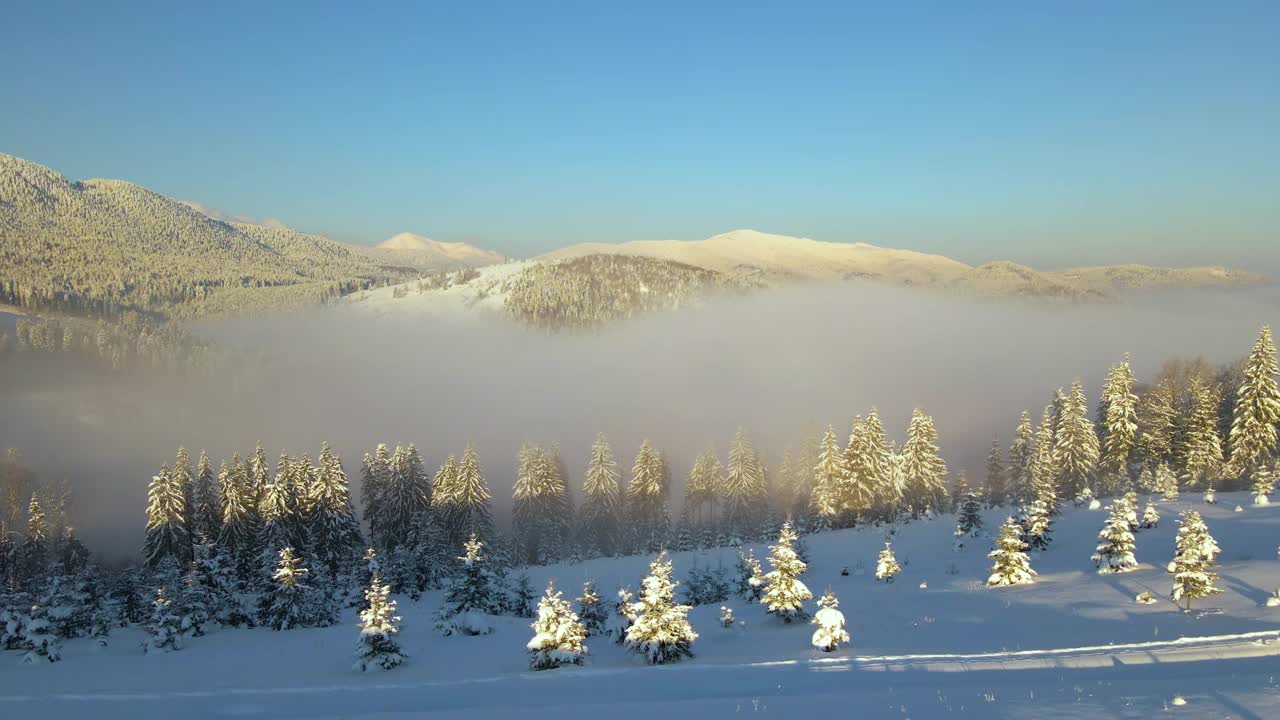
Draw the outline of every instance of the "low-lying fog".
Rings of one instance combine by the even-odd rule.
[[[1168,357],[1201,355],[1216,364],[1246,355],[1262,323],[1280,321],[1280,295],[1276,289],[1145,294],[1115,304],[1071,305],[963,300],[916,290],[845,285],[776,290],[626,323],[593,335],[549,335],[527,330],[497,316],[476,316],[473,323],[441,322],[426,316],[373,316],[340,306],[288,317],[219,322],[200,330],[223,343],[260,349],[277,359],[268,371],[198,380],[145,379],[13,378],[0,415],[0,447],[17,446],[44,479],[70,478],[77,494],[72,518],[92,548],[114,554],[133,551],[141,540],[147,482],[160,464],[171,460],[178,446],[208,450],[215,463],[262,440],[273,460],[281,450],[314,455],[325,440],[341,453],[352,481],[358,480],[361,455],[380,443],[416,443],[432,472],[447,454],[474,442],[496,498],[497,517],[505,523],[516,452],[522,442],[559,443],[577,489],[590,443],[599,430],[608,434],[624,470],[644,437],[669,454],[679,487],[696,451],[714,442],[722,453],[736,428],[743,426],[773,467],[785,446],[834,423],[843,440],[854,417],[876,405],[894,438],[901,442],[913,406],[934,415],[948,464],[981,478],[989,442],[997,433],[1006,445],[1023,408],[1037,416],[1055,388],[1081,377],[1093,404],[1105,371],[1129,350],[1140,381],[1150,378]]]

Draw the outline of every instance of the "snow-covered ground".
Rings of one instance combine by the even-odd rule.
[[[1166,712],[1178,717],[1280,718],[1280,609],[1265,608],[1265,600],[1280,584],[1280,506],[1253,507],[1244,493],[1219,495],[1219,505],[1207,507],[1196,495],[1160,504],[1161,526],[1137,532],[1138,571],[1100,577],[1089,560],[1106,512],[1067,508],[1055,526],[1052,548],[1031,557],[1040,578],[1033,586],[985,589],[991,538],[1002,513],[986,512],[986,535],[952,550],[953,516],[898,526],[893,546],[904,571],[892,586],[874,581],[872,571],[887,528],[864,528],[809,536],[810,570],[802,578],[817,595],[830,587],[839,597],[853,644],[828,655],[809,648],[810,625],[782,625],[739,598],[730,599],[741,627],[721,629],[718,605],[694,608],[689,618],[699,633],[693,661],[651,668],[605,638],[589,638],[590,658],[585,666],[532,673],[527,668],[528,619],[497,618],[494,635],[443,638],[431,630],[438,592],[416,603],[397,597],[408,664],[389,672],[358,675],[350,670],[356,637],[354,612],[338,627],[290,631],[219,630],[169,655],[142,655],[138,629],[118,631],[103,650],[82,639],[65,644],[62,662],[46,666],[19,666],[17,653],[0,654],[0,717],[415,717],[650,717],[735,717],[750,713],[792,718],[815,712],[870,718],[1147,718]],[[1178,509],[1198,508],[1223,550],[1218,568],[1225,593],[1199,602],[1205,608],[1188,615],[1166,599]],[[585,578],[595,578],[607,600],[619,582],[635,587],[650,558],[632,557],[529,569],[536,588],[552,577],[572,596]],[[674,554],[678,580],[695,563],[734,567],[734,550]],[[1159,600],[1147,606],[1133,601],[1145,589]]]
[[[425,315],[443,319],[468,319],[478,311],[503,312],[507,283],[518,273],[531,265],[533,261],[513,261],[477,268],[479,276],[464,283],[456,284],[444,289],[418,290],[417,281],[360,292],[347,297],[338,307],[343,310],[375,316],[400,317],[416,315]],[[397,291],[404,293],[402,297],[395,297]]]

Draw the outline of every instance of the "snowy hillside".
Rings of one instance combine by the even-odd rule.
[[[460,274],[455,274],[448,287],[419,289],[419,282],[413,282],[363,291],[347,297],[338,307],[344,310],[378,316],[426,315],[442,319],[463,320],[476,311],[502,313],[506,294],[514,277],[531,265],[530,261],[504,263],[477,268],[475,277],[465,278]]]
[[[1157,527],[1136,532],[1138,571],[1099,576],[1090,560],[1106,511],[1066,507],[1054,527],[1050,548],[1030,554],[1038,579],[1033,585],[989,590],[987,553],[1006,511],[985,510],[982,533],[953,550],[955,515],[878,529],[870,526],[806,536],[809,570],[801,578],[817,597],[829,588],[838,596],[852,642],[829,655],[810,648],[811,624],[783,624],[740,596],[729,597],[739,625],[729,630],[719,626],[720,603],[695,607],[689,617],[698,634],[692,660],[654,668],[605,637],[589,637],[586,666],[530,673],[526,646],[530,620],[495,616],[493,635],[443,637],[431,629],[441,593],[429,593],[416,602],[397,596],[406,664],[385,673],[356,674],[350,670],[357,633],[352,609],[336,627],[285,631],[223,629],[190,641],[183,650],[159,656],[141,654],[141,630],[118,630],[104,649],[87,639],[66,642],[60,664],[19,666],[19,653],[0,653],[0,712],[12,717],[417,717],[652,717],[738,717],[749,713],[791,718],[813,713],[893,718],[1014,717],[1062,718],[1129,717],[1273,717],[1280,695],[1273,676],[1280,649],[1280,610],[1264,606],[1280,582],[1280,506],[1254,507],[1246,493],[1223,493],[1217,505],[1204,505],[1197,494],[1157,504],[1162,519]],[[1179,510],[1199,509],[1220,546],[1221,594],[1201,601],[1190,615],[1172,605],[1166,563],[1172,558]],[[636,588],[651,557],[625,557],[528,569],[535,590],[553,578],[568,597],[576,597],[584,580],[595,579],[606,602],[620,583]],[[694,566],[722,568],[735,582],[735,549],[674,553],[675,577],[682,582]],[[890,532],[902,573],[892,585],[873,579],[877,553]],[[1157,600],[1150,605],[1134,602],[1146,590]],[[755,555],[763,560],[769,548],[755,545]]]

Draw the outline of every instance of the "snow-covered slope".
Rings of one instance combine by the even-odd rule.
[[[418,281],[363,291],[347,297],[337,307],[338,311],[390,318],[408,315],[426,315],[441,319],[467,322],[474,313],[502,313],[506,292],[513,277],[531,265],[531,261],[516,261],[477,268],[474,277],[466,278],[462,273],[455,273],[447,288],[420,288]]]
[[[1039,582],[1016,588],[985,589],[991,531],[953,551],[954,516],[900,525],[892,539],[904,573],[890,586],[871,577],[876,555],[890,527],[869,527],[809,536],[810,569],[802,578],[817,595],[829,587],[839,596],[853,644],[828,655],[810,650],[808,624],[783,625],[740,598],[729,599],[741,624],[730,630],[718,626],[718,604],[695,608],[689,616],[699,634],[693,661],[650,668],[606,638],[590,637],[587,666],[530,673],[524,646],[531,634],[527,620],[501,617],[492,636],[443,638],[430,629],[441,594],[430,593],[417,603],[397,597],[407,664],[384,674],[357,675],[349,670],[356,637],[354,613],[337,627],[294,631],[218,630],[171,655],[143,656],[138,629],[119,630],[104,649],[85,639],[66,643],[62,663],[20,667],[17,653],[0,653],[0,713],[22,717],[192,718],[233,716],[398,718],[431,717],[678,718],[845,716],[900,718],[1148,718],[1175,709],[1178,717],[1272,718],[1280,696],[1273,675],[1280,652],[1280,611],[1263,605],[1280,580],[1275,544],[1280,536],[1280,507],[1252,507],[1241,493],[1219,495],[1220,505],[1204,506],[1196,495],[1158,504],[1163,518],[1158,528],[1137,532],[1137,557],[1143,567],[1130,574],[1099,576],[1089,561],[1105,512],[1068,508],[1055,526],[1052,547],[1031,557]],[[1188,615],[1167,600],[1170,581],[1163,566],[1171,558],[1179,508],[1198,508],[1223,549],[1219,569],[1224,593],[1201,603],[1205,609]],[[584,579],[595,579],[605,595],[622,582],[635,587],[650,558],[630,557],[529,569],[535,589],[551,578],[573,596]],[[735,552],[727,549],[674,554],[677,580],[695,565],[733,567]],[[986,530],[997,528],[1003,512],[985,512]],[[1159,600],[1148,606],[1133,601],[1144,590]]]
[[[420,235],[404,231],[378,244],[377,248],[419,255],[431,263],[440,266],[478,267],[503,262],[506,258],[498,253],[480,248],[464,242],[442,242]]]

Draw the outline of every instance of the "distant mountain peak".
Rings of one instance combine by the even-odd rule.
[[[430,255],[443,261],[474,267],[500,263],[506,260],[504,255],[463,242],[452,242],[438,241],[425,236],[410,232],[401,232],[378,244],[379,249],[418,253]]]

